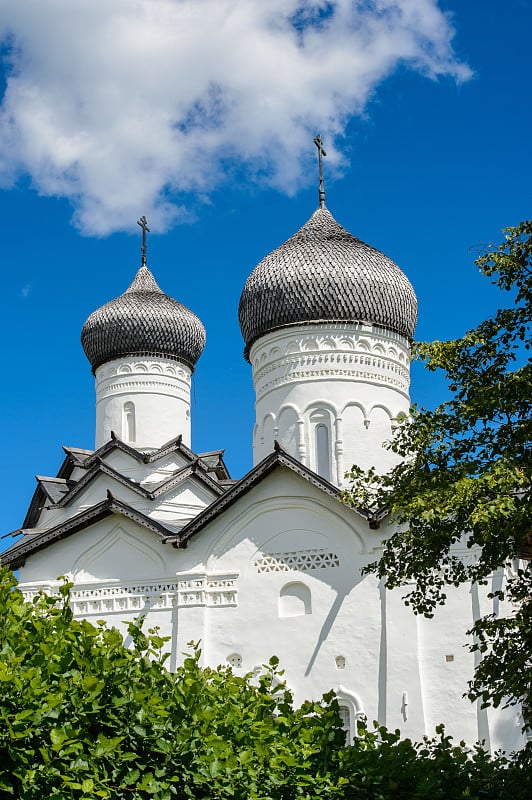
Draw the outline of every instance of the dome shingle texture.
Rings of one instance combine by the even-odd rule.
[[[385,255],[353,236],[337,222],[326,208],[318,208],[306,224],[282,245],[264,258],[253,271],[246,282],[239,304],[239,318],[241,330],[246,344],[245,355],[249,357],[249,349],[254,342],[266,333],[286,326],[327,321],[346,322],[370,322],[412,339],[417,318],[417,300],[412,286],[400,268]]]
[[[196,315],[182,304],[162,292],[149,269],[142,265],[128,289],[123,294],[94,311],[87,319],[82,329],[81,340],[84,351],[94,370],[106,362],[125,356],[160,356],[184,363],[193,369],[204,348],[206,338],[205,329]]]

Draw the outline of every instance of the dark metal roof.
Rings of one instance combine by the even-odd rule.
[[[84,351],[94,370],[103,363],[125,356],[161,356],[184,363],[193,369],[204,348],[206,337],[204,327],[196,315],[182,304],[162,292],[148,268],[143,265],[126,292],[94,311],[87,319],[82,329],[81,340]]]
[[[281,246],[265,257],[254,270],[246,282],[239,304],[239,320],[246,347],[246,358],[253,342],[270,331],[287,326],[327,321],[346,322],[369,322],[399,333],[408,338],[413,338],[417,317],[417,300],[412,286],[400,268],[384,254],[353,236],[337,222],[326,208],[318,208],[306,224]]]

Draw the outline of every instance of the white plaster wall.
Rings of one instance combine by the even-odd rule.
[[[353,708],[417,740],[443,722],[451,736],[471,742],[484,737],[492,748],[516,749],[522,742],[514,711],[483,712],[461,697],[473,672],[473,659],[463,645],[474,618],[487,609],[489,587],[450,589],[447,605],[440,609],[433,620],[418,618],[402,602],[402,591],[388,591],[372,576],[361,576],[361,569],[376,558],[387,528],[372,532],[363,519],[288,469],[280,466],[191,539],[186,549],[173,549],[155,534],[116,514],[35,554],[20,571],[21,588],[30,592],[62,573],[75,580],[77,611],[93,621],[103,618],[115,626],[142,613],[169,638],[170,666],[177,666],[190,641],[201,641],[204,663],[215,666],[239,655],[242,671],[253,671],[276,654],[298,703],[338,687],[353,700]],[[308,610],[300,601],[307,592]]]
[[[127,357],[115,360],[102,365],[95,371],[96,399],[96,449],[110,439],[112,430],[123,440],[139,449],[155,449],[181,434],[185,445],[191,446],[190,401],[191,369],[178,362],[160,357],[146,358]],[[133,405],[135,418],[133,435],[128,429],[124,407],[128,403]]]
[[[416,619],[398,597],[382,592],[374,577],[361,577],[361,568],[370,561],[378,533],[370,532],[365,522],[331,499],[287,471],[279,470],[253,492],[246,502],[240,501],[224,515],[223,524],[213,523],[209,528],[210,545],[206,563],[209,571],[240,571],[238,607],[207,611],[207,660],[211,663],[227,663],[228,656],[236,653],[242,656],[242,670],[252,671],[274,654],[278,656],[298,703],[339,686],[358,699],[358,708],[373,719],[399,727],[408,735],[420,737],[426,732],[418,668]],[[315,569],[271,567],[267,572],[256,568],[265,554],[283,554],[305,559],[318,552],[336,555],[337,564]],[[294,583],[303,585],[310,593],[312,613],[298,616],[279,616],[279,597],[283,587]],[[406,690],[410,699],[409,713],[404,717],[401,712],[403,695]],[[337,666],[337,657],[346,659],[342,669]],[[387,604],[383,602],[383,594],[388,595]]]
[[[147,464],[142,461],[138,461],[129,454],[118,449],[110,451],[105,455],[103,461],[121,474],[135,481],[144,484],[148,489],[150,484],[157,484],[172,476],[177,470],[189,464],[188,460],[178,453],[173,453],[167,458],[161,459],[154,463]]]
[[[397,461],[397,457],[382,445],[391,440],[393,421],[409,412],[409,343],[403,336],[370,325],[322,323],[318,325],[294,326],[267,334],[253,345],[250,352],[256,396],[256,422],[253,439],[254,463],[258,463],[273,450],[273,440],[278,440],[285,450],[316,471],[320,471],[316,447],[316,426],[321,423],[328,427],[328,468],[326,477],[338,486],[345,485],[344,474],[355,463],[365,469],[373,466],[380,471],[388,471]]]

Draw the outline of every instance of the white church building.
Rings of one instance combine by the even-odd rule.
[[[466,586],[450,591],[447,603],[431,620],[416,616],[402,601],[402,590],[389,591],[374,575],[362,575],[361,569],[377,558],[390,529],[387,520],[348,508],[338,497],[352,463],[385,471],[396,457],[381,445],[391,437],[394,420],[409,411],[409,353],[417,316],[417,298],[407,277],[388,257],[351,235],[329,214],[322,195],[318,209],[290,239],[264,258],[247,279],[240,302],[239,317],[256,396],[256,421],[253,433],[254,468],[240,480],[231,479],[220,450],[198,454],[191,450],[191,377],[206,340],[200,319],[160,289],[146,264],[144,243],[142,265],[127,291],[90,314],[82,329],[82,345],[94,372],[96,393],[95,450],[65,447],[65,459],[56,477],[40,477],[21,529],[1,560],[19,571],[20,588],[29,599],[39,591],[54,592],[60,574],[73,580],[72,605],[75,616],[119,627],[140,615],[169,638],[170,668],[176,668],[191,641],[200,641],[203,664],[228,665],[240,673],[259,671],[272,655],[278,656],[297,702],[336,690],[346,728],[353,737],[362,715],[418,740],[443,722],[451,736],[472,743],[482,739],[489,750],[519,748],[523,741],[517,709],[485,709],[462,698],[474,669],[474,657],[466,647],[466,632],[479,615],[492,610],[487,587]],[[503,579],[502,572],[493,576],[494,587]]]

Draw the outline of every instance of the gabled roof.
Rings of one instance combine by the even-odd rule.
[[[52,505],[65,505],[100,472],[104,472],[143,496],[152,499],[173,488],[191,474],[195,474],[209,489],[219,494],[233,484],[223,459],[223,449],[197,454],[181,442],[183,437],[179,436],[150,453],[145,453],[130,446],[112,433],[109,441],[95,451],[79,448],[62,446],[66,456],[56,477],[37,476],[38,483],[22,525],[24,529],[32,528],[36,525],[43,507],[50,501]],[[139,463],[154,463],[177,451],[190,463],[150,491],[122,475],[104,462],[104,456],[116,450],[126,453]],[[77,481],[71,481],[72,473],[78,467],[88,472]]]
[[[198,459],[191,463],[184,466],[171,476],[158,484],[150,491],[139,483],[132,480],[98,458],[82,478],[75,483],[70,488],[52,507],[67,507],[72,501],[84,488],[95,480],[100,474],[107,475],[132,491],[151,501],[173,489],[190,476],[194,476],[212,492],[218,495],[223,494],[225,490],[219,483],[211,478],[202,467]]]
[[[209,472],[213,472],[218,480],[223,483],[228,481],[234,483],[231,478],[223,459],[224,450],[222,449],[198,454],[197,456],[206,470]]]
[[[23,528],[32,528],[36,523],[44,506],[48,503],[54,504],[60,501],[69,490],[75,483],[60,477],[55,478],[36,475],[36,479],[38,484],[35,490],[27,512],[23,522]]]
[[[168,543],[177,548],[186,547],[189,539],[196,534],[280,466],[285,467],[336,500],[340,500],[340,490],[287,453],[275,441],[275,450],[240,480],[231,485],[229,481],[224,481],[226,487],[221,486],[205,473],[198,457],[195,462],[186,466],[151,492],[134,483],[101,461],[78,482],[85,485],[101,471],[118,476],[124,484],[136,489],[151,499],[176,485],[191,474],[201,475],[220,496],[190,521],[183,521],[183,525],[164,524],[145,515],[107,492],[107,499],[49,529],[25,528],[14,531],[12,535],[24,534],[23,538],[11,546],[1,557],[2,562],[11,565],[14,570],[23,564],[28,556],[73,533],[88,527],[106,516],[117,513],[133,520],[144,527],[161,535],[163,543]],[[368,522],[371,528],[377,528],[385,513],[345,507]],[[68,494],[57,505],[66,505]],[[77,488],[77,484],[69,494]]]
[[[177,452],[191,462],[199,460],[206,472],[214,472],[219,480],[231,479],[223,458],[224,449],[197,454],[183,443],[181,435],[163,445],[159,448],[148,453],[137,449],[122,441],[115,433],[111,431],[111,438],[103,445],[95,451],[88,451],[75,448],[62,447],[71,458],[75,466],[88,468],[98,459],[102,460],[107,454],[115,450],[119,450],[127,454],[139,463],[151,464]]]
[[[16,569],[23,565],[27,557],[43,549],[52,544],[92,525],[110,515],[117,514],[134,521],[143,527],[161,536],[164,540],[176,530],[174,526],[166,525],[143,514],[117,498],[108,492],[105,500],[47,530],[39,529],[21,530],[13,533],[21,533],[25,535],[1,555],[0,559],[3,564],[10,565],[12,569]]]
[[[165,542],[171,543],[175,548],[186,547],[188,540],[202,529],[210,522],[263,480],[270,473],[279,466],[284,466],[336,500],[340,500],[340,490],[328,481],[302,464],[282,449],[279,444],[275,441],[275,450],[237,482],[224,494],[201,512],[175,535],[166,538]],[[356,513],[372,525],[372,515],[358,509],[350,509]]]

